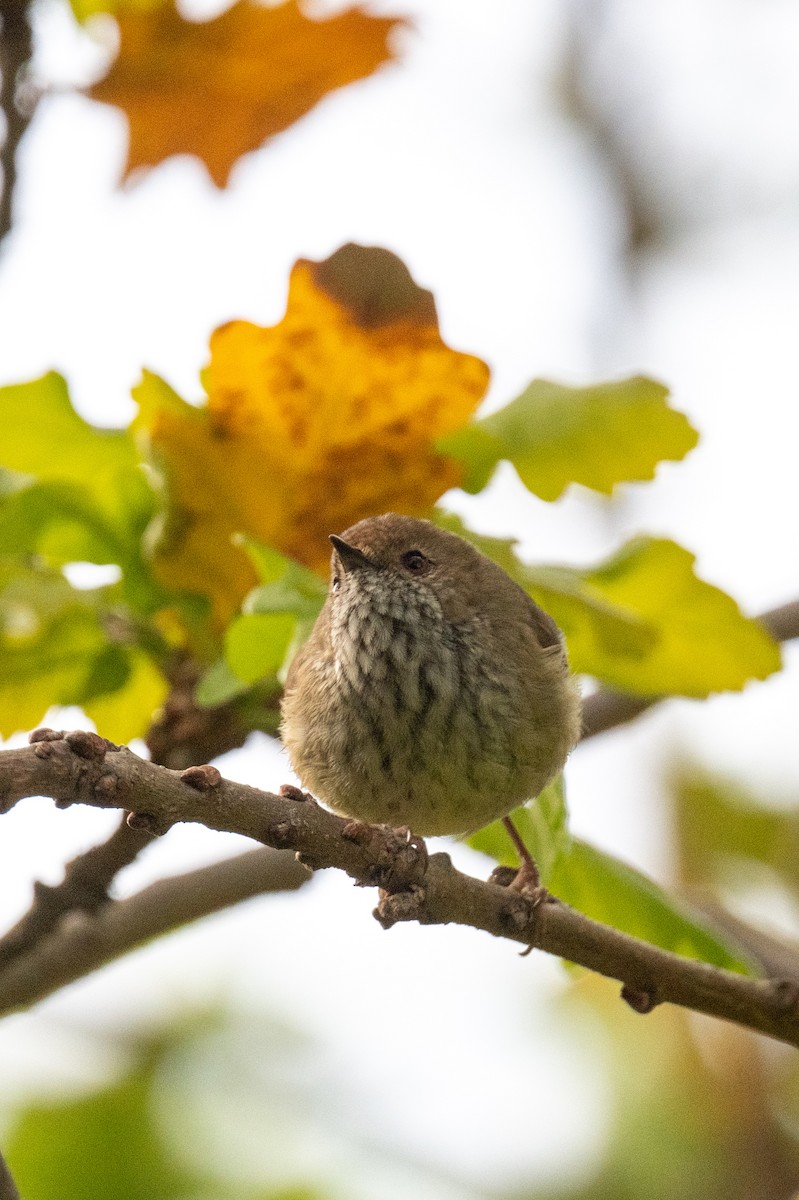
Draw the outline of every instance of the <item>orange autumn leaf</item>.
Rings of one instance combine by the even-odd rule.
[[[247,557],[230,539],[242,532],[324,572],[329,556],[327,537],[363,517],[391,510],[421,515],[462,476],[459,464],[433,451],[434,440],[461,427],[471,417],[486,389],[490,371],[479,358],[452,350],[441,340],[432,293],[418,287],[401,261],[387,250],[347,245],[322,263],[300,260],[292,270],[286,315],[272,328],[237,320],[216,330],[211,339],[211,360],[202,377],[209,397],[205,408],[189,407],[155,376],[148,376],[135,393],[142,409],[137,425],[146,435],[165,482],[168,505],[155,552],[156,567],[165,584],[212,596],[218,621],[225,623],[255,580]]]
[[[126,176],[136,168],[155,165],[171,155],[190,153],[202,159],[216,185],[223,188],[237,159],[306,115],[327,93],[367,76],[394,56],[387,43],[392,32],[405,23],[401,17],[374,17],[355,7],[319,21],[306,17],[295,0],[270,8],[242,0],[216,19],[200,23],[185,20],[170,4],[147,11],[123,9],[116,14],[120,29],[120,52],[108,75],[90,90],[92,98],[121,107],[129,117],[130,139]]]

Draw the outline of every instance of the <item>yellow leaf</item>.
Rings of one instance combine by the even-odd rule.
[[[90,90],[92,98],[123,108],[130,123],[130,142],[126,175],[137,168],[155,165],[171,155],[190,152],[202,159],[216,185],[224,188],[236,159],[306,115],[328,92],[370,75],[393,56],[388,44],[391,33],[404,24],[402,17],[376,17],[354,7],[319,21],[306,18],[296,0],[271,8],[242,0],[216,19],[200,23],[185,20],[171,5],[140,11],[124,9],[116,14],[120,29],[120,52],[108,75]]]
[[[225,624],[256,579],[245,552],[230,539],[241,532],[321,572],[329,559],[327,537],[361,518],[389,510],[421,515],[460,478],[460,466],[433,450],[433,440],[457,428],[470,418],[487,388],[489,371],[481,359],[451,350],[440,337],[432,294],[417,287],[401,261],[386,250],[348,245],[320,264],[301,259],[292,270],[286,315],[278,325],[264,328],[240,320],[221,327],[211,337],[211,361],[203,376],[209,403],[201,410],[186,404],[160,379],[148,374],[134,392],[142,410],[136,422],[161,470],[166,500],[165,515],[154,542],[155,567],[164,584],[211,596],[218,621]]]

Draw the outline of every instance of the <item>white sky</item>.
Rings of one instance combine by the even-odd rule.
[[[175,159],[123,190],[114,190],[124,157],[124,124],[119,114],[76,95],[55,94],[43,102],[21,153],[16,229],[0,263],[0,383],[23,381],[55,366],[67,375],[77,408],[92,421],[121,425],[132,415],[129,390],[146,364],[194,399],[212,327],[236,316],[270,324],[282,316],[289,268],[297,257],[322,258],[347,240],[389,246],[436,296],[444,336],[453,346],[482,356],[493,366],[492,405],[508,401],[536,374],[576,383],[640,370],[663,379],[703,434],[701,446],[682,466],[664,466],[655,484],[631,487],[611,506],[574,493],[552,507],[527,495],[508,468],[484,497],[451,496],[451,503],[483,531],[518,535],[530,558],[592,562],[638,530],[674,536],[698,555],[701,574],[732,591],[752,613],[794,597],[797,590],[796,350],[799,298],[797,6],[785,0],[618,0],[597,43],[596,78],[608,105],[637,137],[675,234],[645,258],[629,288],[617,256],[621,228],[611,185],[587,138],[558,112],[553,96],[566,4],[504,0],[489,6],[465,0],[372,4],[373,11],[416,14],[402,63],[332,96],[299,125],[235,167],[229,191],[218,194],[196,161]],[[212,995],[263,1005],[314,1031],[330,1101],[329,1130],[356,1128],[363,1140],[434,1164],[457,1181],[452,1196],[588,1166],[599,1151],[606,1107],[602,1049],[549,1007],[563,980],[558,965],[466,931],[399,928],[385,935],[369,917],[373,897],[330,875],[302,895],[257,903],[158,945],[0,1028],[4,1076],[21,1084],[88,1062],[71,1033],[97,1012],[109,1023]],[[658,778],[675,746],[784,795],[799,772],[797,656],[791,674],[705,706],[675,703],[636,727],[579,749],[567,770],[576,831],[659,875],[669,864]],[[110,824],[103,813],[57,812],[39,800],[3,818],[0,909],[8,921],[23,907],[32,877],[57,880],[61,863]],[[124,877],[126,890],[157,875],[217,856],[227,841],[202,830],[175,830]],[[61,85],[83,75],[91,59],[52,0],[43,5],[40,75]],[[264,739],[221,764],[232,776],[272,787],[289,777],[284,763]],[[420,1179],[381,1170],[364,1154],[364,1195],[395,1200]]]

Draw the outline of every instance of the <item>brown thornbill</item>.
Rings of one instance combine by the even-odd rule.
[[[304,785],[337,812],[362,821],[406,826],[421,835],[467,833],[507,814],[520,803],[537,795],[561,769],[580,732],[580,703],[557,626],[501,568],[462,539],[425,521],[393,513],[363,520],[332,540],[333,548],[330,590],[310,637],[292,661],[283,702],[282,735],[294,769]]]

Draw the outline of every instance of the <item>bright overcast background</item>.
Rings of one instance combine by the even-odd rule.
[[[793,0],[423,0],[373,4],[370,11],[412,15],[398,64],[331,96],[288,132],[235,166],[228,191],[218,193],[197,160],[176,158],[118,189],[127,136],[122,115],[66,89],[95,76],[103,59],[53,0],[42,0],[38,81],[51,87],[22,146],[15,227],[0,256],[0,383],[24,382],[53,367],[65,373],[78,411],[97,424],[126,424],[133,412],[129,391],[145,364],[194,399],[211,329],[236,316],[271,325],[283,315],[290,266],[298,257],[323,258],[348,240],[389,247],[435,295],[445,341],[489,361],[494,375],[488,405],[508,402],[536,375],[580,384],[640,372],[664,381],[702,435],[685,464],[662,466],[654,483],[623,488],[611,503],[573,491],[554,506],[528,495],[507,467],[477,499],[454,492],[446,501],[480,531],[519,537],[524,555],[545,562],[598,560],[636,531],[673,536],[698,556],[698,571],[755,613],[795,597],[799,564],[796,370],[799,317],[799,5]],[[0,1056],[9,1099],[40,1085],[95,1077],[104,1065],[87,1049],[91,1018],[113,1028],[211,998],[266,1012],[310,1034],[324,1102],[308,1115],[308,1145],[286,1144],[286,1172],[300,1159],[354,1184],[340,1131],[363,1146],[363,1195],[398,1200],[438,1173],[434,1195],[445,1199],[589,1170],[602,1148],[604,1099],[602,1044],[558,1016],[561,966],[469,930],[403,926],[384,934],[369,915],[375,897],[330,873],[296,896],[256,901],[152,947],[0,1027]],[[664,767],[675,752],[705,761],[779,797],[799,775],[799,662],[793,653],[784,676],[706,705],[673,703],[637,726],[578,749],[566,771],[575,830],[662,879],[668,876],[668,832],[659,801]],[[30,800],[2,821],[0,915],[9,923],[26,904],[32,878],[56,882],[65,859],[101,836],[116,818]],[[235,839],[180,827],[121,877],[120,891],[239,847]],[[225,774],[272,788],[291,777],[279,750],[263,736],[219,763]],[[459,860],[485,874],[486,862],[458,847]],[[72,711],[50,715],[59,727],[83,721]]]

